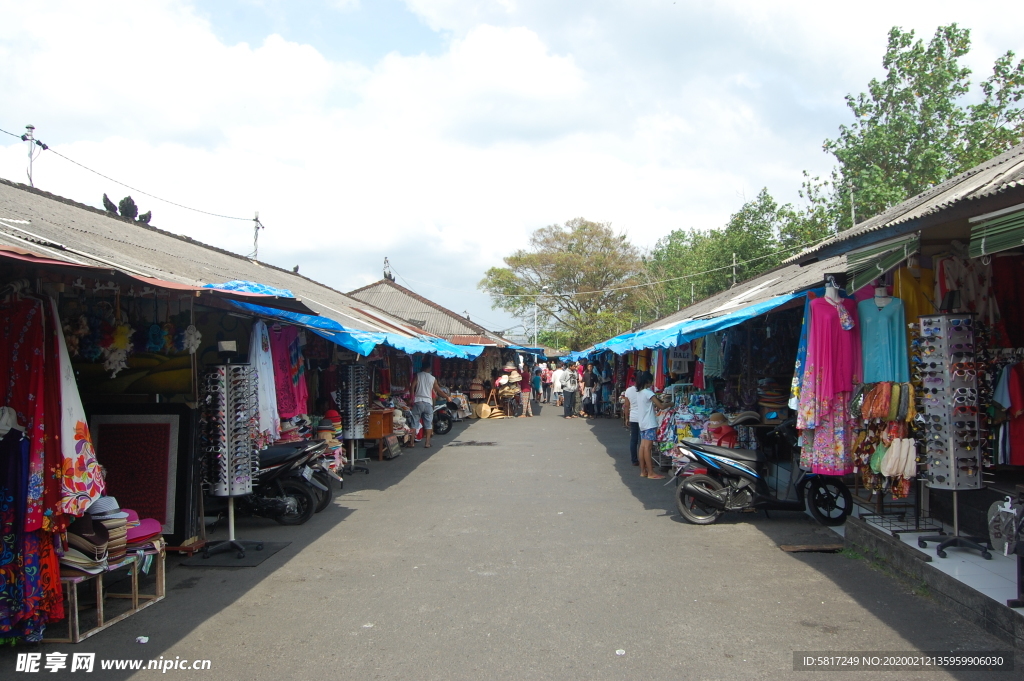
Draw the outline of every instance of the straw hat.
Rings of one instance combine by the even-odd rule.
[[[728,425],[728,421],[722,413],[715,412],[710,415],[706,427],[712,429]]]

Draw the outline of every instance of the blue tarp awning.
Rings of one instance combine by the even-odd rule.
[[[275,287],[255,282],[239,280],[234,280],[220,284],[207,284],[203,287],[223,290],[290,298],[295,298],[294,294],[289,290]]]
[[[808,295],[806,290],[777,296],[714,318],[687,320],[678,323],[664,329],[654,329],[623,334],[598,344],[583,353],[610,350],[618,354],[647,349],[672,348],[721,330],[725,329],[766,313],[794,299]],[[823,294],[823,289],[817,289],[818,296]]]
[[[483,350],[483,346],[457,346],[443,339],[422,336],[416,337],[408,337],[392,333],[364,331],[349,329],[331,318],[297,313],[238,301],[230,301],[233,305],[252,314],[307,327],[322,337],[363,356],[371,354],[377,345],[386,345],[410,353],[432,353],[447,358],[475,359]]]

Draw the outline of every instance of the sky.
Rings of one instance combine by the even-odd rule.
[[[379,279],[387,256],[400,283],[497,331],[518,325],[476,288],[484,272],[527,243],[533,230],[579,217],[610,224],[646,250],[674,228],[718,228],[764,186],[780,201],[797,203],[802,171],[827,175],[833,164],[820,145],[852,120],[843,100],[881,75],[888,29],[898,25],[928,39],[939,25],[955,22],[972,29],[974,47],[967,61],[980,81],[1007,48],[1024,54],[1024,4],[1001,2],[861,2],[855,6],[791,0],[721,0],[712,3],[665,0],[398,0],[38,1],[0,0],[0,129],[19,134],[31,122],[38,138],[76,162],[151,195],[238,221],[186,210],[120,186],[45,152],[33,163],[36,187],[98,207],[104,192],[116,201],[130,193],[142,211],[153,210],[152,225],[243,254],[253,252],[252,216],[260,215],[259,257],[346,292]],[[26,182],[26,145],[0,133],[0,178]]]

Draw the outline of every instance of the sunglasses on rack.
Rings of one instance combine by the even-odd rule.
[[[978,413],[977,406],[960,405],[954,407],[953,412],[953,416],[968,415],[975,415]]]
[[[951,319],[948,323],[953,326],[969,327],[973,326],[973,320],[969,318],[962,319]]]

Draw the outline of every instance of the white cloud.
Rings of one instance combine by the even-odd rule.
[[[396,270],[418,281],[443,275],[449,288],[472,288],[485,269],[525,242],[532,228],[581,216],[612,223],[646,247],[673,228],[717,226],[764,185],[783,200],[793,200],[804,168],[821,173],[831,165],[819,146],[846,118],[842,97],[878,75],[887,30],[893,23],[916,28],[926,39],[938,24],[956,20],[975,29],[971,63],[980,70],[1020,39],[1012,31],[1024,9],[1004,5],[997,17],[959,3],[889,3],[843,11],[828,3],[596,1],[585,5],[528,1],[406,0],[426,23],[452,37],[439,55],[388,55],[376,63],[336,63],[312,46],[273,35],[253,36],[249,43],[225,44],[190,4],[170,1],[93,3],[0,1],[0,90],[5,96],[0,128],[35,123],[40,138],[77,161],[156,194],[211,211],[248,217],[255,209],[270,228],[261,235],[263,257],[283,266],[312,261],[312,274],[343,290],[378,278],[380,259],[390,254]],[[251,226],[190,213],[135,195],[141,208],[154,210],[154,224],[241,252],[251,248]],[[129,192],[45,154],[35,168],[39,187],[96,205],[104,191],[118,198]],[[0,139],[0,177],[23,179],[25,146]],[[443,303],[492,317],[479,297],[423,288]],[[341,2],[342,15],[360,10],[356,2]]]

